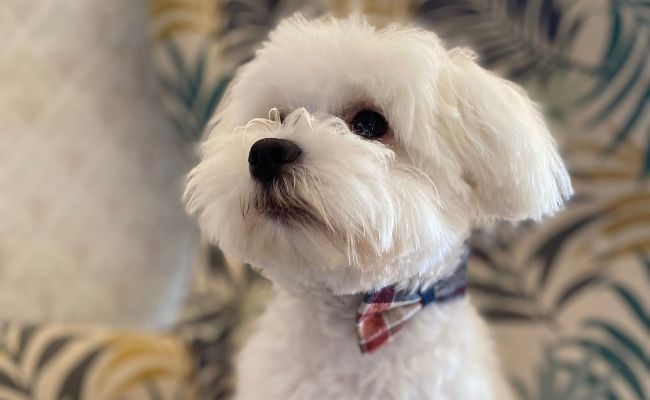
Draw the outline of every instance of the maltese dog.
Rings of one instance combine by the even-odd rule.
[[[196,215],[205,234],[225,252],[255,266],[274,283],[275,296],[239,357],[237,399],[439,399],[509,399],[507,381],[501,376],[486,327],[465,295],[466,242],[472,229],[500,220],[538,219],[559,210],[572,192],[569,176],[540,113],[521,88],[479,67],[470,51],[463,49],[446,50],[435,33],[398,25],[377,29],[358,17],[346,19],[323,18],[311,21],[297,15],[281,23],[249,64],[241,68],[210,126],[210,135],[202,146],[201,161],[189,175],[185,197],[188,210]]]

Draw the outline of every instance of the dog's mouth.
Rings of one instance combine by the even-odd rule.
[[[285,185],[265,185],[259,187],[255,190],[251,200],[247,205],[242,207],[242,212],[245,219],[252,210],[260,215],[269,219],[287,226],[302,225],[313,225],[320,224],[320,219],[308,202],[286,189]]]

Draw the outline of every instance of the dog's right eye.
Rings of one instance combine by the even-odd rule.
[[[388,122],[386,120],[381,114],[373,110],[367,109],[363,109],[354,116],[350,122],[350,126],[354,133],[366,139],[379,139],[388,132],[389,128]]]

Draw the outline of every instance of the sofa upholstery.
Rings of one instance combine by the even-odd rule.
[[[471,297],[492,326],[503,363],[520,400],[646,399],[650,395],[648,335],[650,294],[650,154],[648,92],[650,76],[647,50],[650,38],[650,5],[641,1],[463,0],[341,1],[151,0],[154,56],[164,107],[181,138],[190,146],[200,139],[202,130],[237,67],[251,58],[255,48],[279,19],[300,8],[313,15],[328,10],[341,15],[361,10],[379,24],[395,19],[412,19],[439,32],[450,45],[469,45],[479,53],[482,64],[524,85],[543,106],[567,161],[577,194],[564,212],[541,223],[501,224],[489,232],[478,232],[472,240],[473,252],[470,262]],[[120,360],[135,364],[159,353],[180,360],[175,368],[165,369],[165,357],[157,359],[173,381],[172,389],[140,398],[177,398],[187,384],[200,399],[226,398],[233,389],[232,358],[269,294],[269,284],[252,271],[214,248],[205,246],[205,261],[197,266],[193,286],[177,328],[165,336],[136,335],[135,346]],[[1,337],[0,354],[0,394],[16,385],[30,386],[34,381],[20,377],[22,347],[17,340],[56,327],[20,328],[8,323],[1,332],[14,332]],[[86,390],[98,381],[93,359],[73,371]],[[133,375],[134,388],[144,393],[152,387],[150,375]],[[105,340],[107,354],[120,353],[118,341]],[[98,337],[125,337],[103,330]],[[70,377],[52,365],[46,371]],[[48,366],[53,357],[40,356]],[[91,356],[92,345],[84,350]]]

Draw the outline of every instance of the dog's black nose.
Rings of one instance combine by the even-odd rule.
[[[297,160],[301,153],[300,147],[292,141],[283,139],[273,138],[265,138],[254,143],[250,150],[248,158],[250,173],[253,178],[262,183],[268,183],[278,177],[283,167]]]

